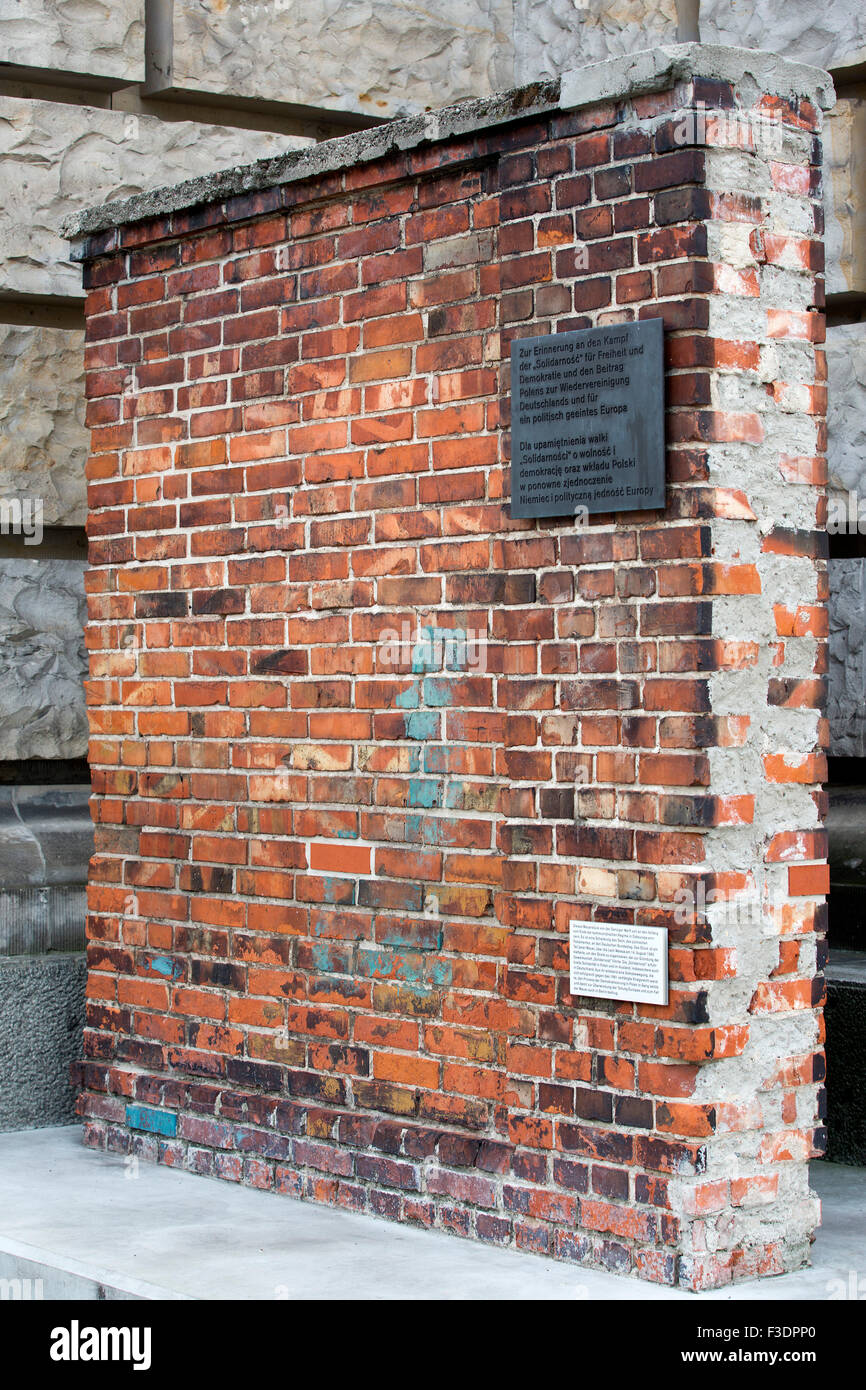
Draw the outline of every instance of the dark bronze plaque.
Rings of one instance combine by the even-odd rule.
[[[661,318],[517,340],[511,344],[512,407],[511,412],[512,467],[511,517],[564,516],[579,512],[596,513],[664,507],[665,495],[663,336]]]

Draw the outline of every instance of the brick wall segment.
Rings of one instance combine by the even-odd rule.
[[[90,879],[88,1024],[80,1106],[89,1142],[286,1192],[694,1289],[797,1266],[818,1216],[806,1164],[821,1143],[826,628],[821,476],[788,461],[823,457],[819,108],[798,71],[781,75],[800,95],[659,68],[654,89],[482,123],[372,159],[103,229],[94,217],[84,246],[90,400],[88,692],[97,848]],[[513,338],[661,316],[665,326],[669,487],[665,511],[534,522],[509,517],[509,348]],[[568,922],[574,918],[669,928],[671,992],[666,1008],[572,998],[568,991]],[[699,100],[720,113],[713,142],[677,142]]]

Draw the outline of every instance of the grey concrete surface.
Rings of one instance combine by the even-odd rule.
[[[866,952],[851,950],[833,950],[825,972],[828,981],[835,983],[854,983],[866,985]]]
[[[83,952],[85,946],[86,886],[89,861],[94,845],[94,831],[89,809],[89,784],[56,784],[45,786],[2,786],[0,794],[0,956],[42,956],[54,952]],[[55,1002],[59,1009],[65,1007],[62,997]],[[49,1013],[56,1009],[48,1000]]]
[[[80,885],[86,883],[88,860],[93,851],[93,827],[89,809],[90,788],[88,784],[58,784],[43,786],[0,786],[0,882],[9,887],[21,888],[48,885]]]
[[[245,1188],[169,1168],[84,1148],[77,1129],[56,1128],[0,1136],[0,1277],[42,1277],[46,1298],[292,1299],[511,1300],[826,1300],[842,1282],[866,1273],[866,1171],[821,1163],[814,1166],[813,1183],[824,1200],[824,1223],[817,1237],[812,1268],[773,1279],[747,1282],[712,1293],[693,1295],[523,1254],[498,1250],[442,1233],[425,1231]]]
[[[0,956],[42,956],[57,952],[84,952],[86,937],[86,878],[89,859],[85,853],[77,867],[80,884],[42,886],[26,888],[0,888]]]
[[[826,347],[829,395],[828,404],[828,467],[831,529],[844,531],[853,522],[866,532],[866,323],[858,322],[828,327]],[[828,710],[830,726],[830,752],[836,756],[865,756],[866,746],[866,558],[854,556],[830,559]]]
[[[0,1131],[71,1125],[74,1120],[74,1092],[68,1077],[69,1065],[81,1056],[86,967],[84,953],[32,956],[0,957]]]
[[[440,0],[435,7],[417,0],[242,0],[162,0],[167,51],[161,60],[174,89],[271,100],[391,117],[553,76],[585,64],[677,41],[677,0]],[[62,71],[85,72],[112,82],[141,82],[144,65],[144,0],[0,0],[0,60]],[[866,17],[860,0],[830,0],[820,9],[803,0],[701,0],[700,32],[703,42],[775,51],[796,59],[833,67],[861,62],[866,51]]]

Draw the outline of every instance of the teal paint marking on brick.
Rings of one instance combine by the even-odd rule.
[[[442,947],[444,932],[436,923],[426,920],[413,922],[408,933],[406,923],[397,918],[392,928],[384,923],[379,934],[382,947],[393,949],[399,953],[408,950],[426,952],[439,951]]]
[[[424,976],[424,957],[419,953],[382,949],[358,951],[358,972],[362,975],[375,978],[395,980],[414,985],[422,984]]]
[[[176,1136],[178,1116],[174,1113],[137,1105],[128,1105],[126,1109],[126,1122],[130,1128],[169,1137]]]
[[[313,936],[321,938],[332,938],[335,934],[335,921],[338,920],[337,915],[328,913],[312,916],[310,924]],[[359,939],[364,929],[360,925],[345,939]]]
[[[356,899],[356,882],[345,878],[325,877],[321,881],[324,900],[329,903],[345,906],[354,906]]]
[[[424,771],[429,774],[442,774],[448,771],[447,749],[439,745],[426,748],[424,752]]]
[[[421,673],[427,670],[436,670],[439,666],[436,647],[431,635],[435,630],[429,627],[421,628],[421,635],[412,647],[412,673]]]
[[[180,962],[176,962],[165,956],[154,956],[150,958],[150,967],[157,973],[168,978],[177,978],[182,972],[182,966]]]
[[[340,946],[319,941],[312,943],[311,958],[313,968],[317,971],[324,974],[335,973],[341,973],[340,966],[344,964],[338,958]]]
[[[469,664],[468,635],[465,629],[461,628],[453,629],[437,629],[437,639],[443,654],[442,669],[457,671],[465,670]]]
[[[459,670],[466,669],[468,662],[466,629],[460,628],[443,628],[435,626],[423,626],[420,631],[420,637],[413,647],[412,660],[412,669],[416,674],[424,671]]]
[[[436,677],[429,677],[424,680],[424,703],[433,707],[447,707],[453,703],[454,693],[454,682],[446,678]]]
[[[420,711],[408,716],[405,722],[406,737],[420,741],[425,741],[439,737],[440,715],[427,711]]]
[[[445,960],[431,961],[429,974],[431,983],[436,987],[450,987],[453,979],[453,967],[452,962]]]
[[[409,815],[405,818],[404,827],[405,839],[410,843],[430,843],[429,835],[436,833],[437,821],[420,815]]]
[[[441,784],[433,780],[417,779],[411,779],[409,787],[409,807],[426,808],[434,808],[441,806],[442,792]]]
[[[397,694],[395,703],[399,708],[406,709],[414,709],[418,707],[420,703],[420,687],[419,682],[415,681],[405,690]]]

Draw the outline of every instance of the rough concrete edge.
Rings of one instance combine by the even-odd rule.
[[[832,78],[826,70],[766,51],[707,44],[690,43],[654,47],[618,58],[601,61],[562,75],[560,104],[563,109],[652,92],[695,77],[737,83],[751,77],[759,91],[788,98],[810,95],[826,110],[834,104],[835,96]]]
[[[342,170],[417,147],[522,118],[559,110],[560,81],[542,82],[490,98],[467,101],[420,115],[385,122],[374,128],[322,141],[317,145],[246,165],[238,166],[81,211],[64,220],[60,233],[71,240],[117,226],[212,202]]]
[[[661,90],[698,76],[737,83],[751,77],[759,89],[785,98],[808,94],[827,110],[835,100],[832,78],[825,70],[761,51],[700,44],[661,46],[592,64],[548,82],[540,82],[494,97],[461,102],[429,113],[388,122],[373,129],[327,140],[313,147],[221,171],[77,212],[61,223],[61,234],[71,241],[129,223],[345,169],[414,148],[535,115],[573,110],[607,100],[622,99]]]
[[[76,1292],[78,1298],[90,1301],[106,1299],[106,1292],[120,1294],[131,1300],[162,1301],[190,1301],[193,1296],[129,1275],[121,1274],[107,1268],[94,1268],[66,1254],[57,1254],[40,1246],[35,1246],[6,1235],[0,1235],[0,1255],[30,1267],[30,1272],[22,1277],[41,1278],[47,1283],[52,1274],[64,1276],[81,1286]]]

